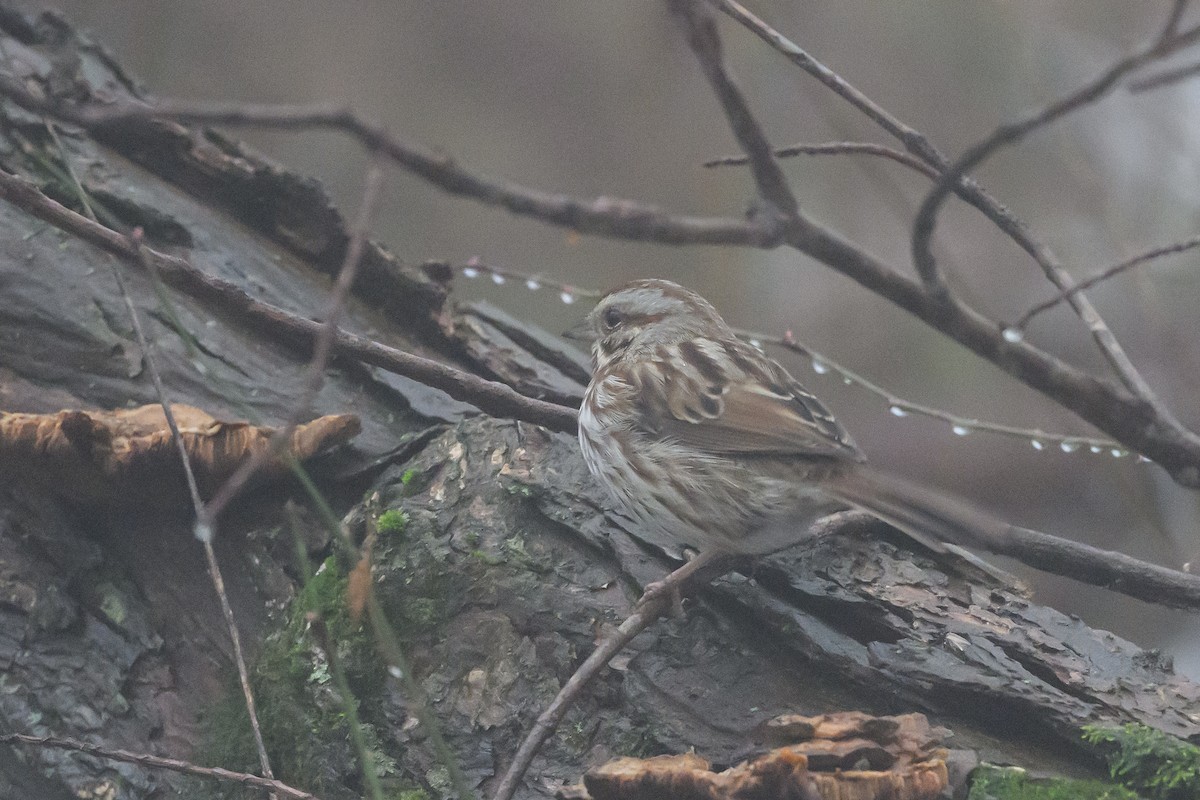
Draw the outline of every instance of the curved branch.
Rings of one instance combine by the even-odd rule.
[[[327,105],[194,104],[178,102],[136,104],[125,100],[111,105],[50,103],[36,96],[10,76],[0,76],[0,94],[27,108],[90,129],[113,126],[123,122],[160,118],[186,122],[285,129],[333,129],[354,136],[367,151],[382,153],[399,166],[452,195],[465,196],[528,217],[589,234],[668,244],[708,244],[772,247],[778,245],[778,231],[756,222],[729,218],[674,215],[658,207],[625,199],[604,197],[585,199],[542,191],[506,181],[485,177],[466,169],[450,157],[427,154],[389,134],[382,126],[364,119],[347,108]]]
[[[1200,437],[1169,417],[1162,416],[1143,399],[1047,354],[1024,341],[1010,342],[1004,339],[1000,325],[955,299],[943,300],[932,296],[922,284],[904,276],[828,228],[801,217],[790,225],[784,236],[789,245],[826,264],[907,311],[1070,410],[1119,441],[1163,466],[1178,484],[1191,488],[1200,488]]]

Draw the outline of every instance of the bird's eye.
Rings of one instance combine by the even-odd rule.
[[[602,321],[607,328],[616,328],[624,319],[624,314],[617,307],[609,307],[603,312]]]

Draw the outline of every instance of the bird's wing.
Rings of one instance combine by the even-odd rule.
[[[863,460],[862,454],[841,425],[816,397],[809,393],[778,364],[740,342],[735,345],[706,341],[660,348],[653,359],[642,362],[633,375],[641,405],[641,424],[660,435],[709,452],[736,455],[785,455]]]

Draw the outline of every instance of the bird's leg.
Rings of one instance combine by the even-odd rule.
[[[700,569],[721,555],[721,551],[709,549],[701,552],[660,581],[652,582],[646,585],[642,596],[636,605],[640,607],[669,593],[672,599],[672,606],[675,617],[683,617],[682,602],[680,589],[684,582]]]

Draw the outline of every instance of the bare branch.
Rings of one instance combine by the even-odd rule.
[[[515,753],[513,759],[492,796],[492,800],[511,800],[521,780],[539,749],[553,732],[583,690],[620,650],[663,615],[669,607],[669,595],[660,593],[652,597],[646,595],[635,606],[629,617],[607,635],[564,684],[553,700],[538,717],[532,729],[528,732]],[[714,569],[690,584],[694,587],[703,587],[718,574]],[[687,570],[689,574],[695,570],[688,570],[690,564],[685,564],[668,578]]]
[[[1031,308],[1022,315],[1013,327],[1019,330],[1024,329],[1033,317],[1057,305],[1076,293],[1084,291],[1107,279],[1140,265],[1164,256],[1184,252],[1200,245],[1200,237],[1193,238],[1152,249],[1106,269],[1080,282],[1073,287]]]
[[[913,223],[911,248],[915,265],[925,284],[935,291],[943,282],[930,246],[939,210],[959,180],[1002,147],[1016,143],[1030,133],[1077,109],[1097,101],[1112,91],[1120,80],[1134,70],[1155,59],[1163,57],[1200,38],[1200,28],[1194,28],[1167,39],[1161,38],[1142,50],[1119,61],[1091,82],[1020,121],[1000,126],[993,134],[971,148],[957,161],[947,168],[923,201]],[[1148,404],[1162,421],[1169,425],[1178,425],[1172,413],[1164,406],[1133,364],[1092,304],[1080,292],[1073,292],[1066,298],[1091,331],[1093,338],[1115,372],[1130,390]],[[1050,280],[1064,293],[1074,288],[1074,281],[1047,247],[1039,246],[1041,254],[1038,260]]]
[[[465,196],[525,216],[588,234],[669,244],[711,244],[771,247],[778,244],[778,232],[755,222],[737,219],[675,215],[657,207],[626,199],[602,197],[586,199],[551,193],[479,175],[466,169],[449,157],[426,154],[390,135],[383,127],[368,121],[345,108],[323,105],[195,104],[178,102],[73,105],[49,103],[35,96],[10,76],[0,76],[0,93],[27,109],[48,114],[89,129],[134,120],[158,118],[189,122],[285,129],[328,129],[344,131],[358,140],[366,150],[381,152],[404,169],[452,195]]]
[[[933,297],[944,300],[948,292],[929,247],[937,207],[951,191],[979,210],[1034,258],[1054,284],[1063,292],[1072,287],[1071,279],[1049,247],[1034,238],[1026,225],[974,183],[966,174],[976,163],[952,165],[924,136],[887,112],[827,67],[733,0],[712,0],[725,12],[853,105],[902,142],[906,148],[942,174],[918,215],[913,228],[914,264]],[[1101,350],[1130,389],[1151,404],[1168,425],[1179,427],[1173,417],[1162,405],[1135,369],[1100,316],[1083,295],[1072,295],[1072,304],[1088,326]],[[1197,34],[1194,29],[1181,34],[1174,33],[1182,5],[1177,2],[1172,9],[1172,20],[1150,50],[1153,54],[1144,60],[1161,57],[1185,45]],[[1140,60],[1124,68],[1106,85],[1107,74],[1085,89],[1099,96],[1128,71],[1145,62]],[[1051,116],[1033,126],[1041,125],[1087,100],[1068,98],[1067,108],[1050,108]],[[930,199],[937,194],[938,200],[930,206]],[[1014,126],[1004,126],[1002,132]],[[998,147],[1008,139],[992,146]]]
[[[932,180],[937,180],[941,174],[916,157],[904,152],[882,145],[866,142],[829,142],[825,143],[800,143],[774,150],[775,158],[785,158],[800,155],[828,155],[863,154],[876,156],[892,160],[905,166]],[[725,156],[703,163],[705,167],[746,165],[749,160],[746,156]]]
[[[107,748],[67,737],[33,736],[16,733],[0,734],[0,744],[23,744],[31,746],[72,750],[99,758],[190,775],[209,778],[267,790],[292,800],[321,800],[314,795],[292,787],[279,781],[217,767],[206,767],[179,760],[119,749]]]
[[[1168,40],[1177,34],[1183,16],[1191,0],[1172,0],[1172,6],[1159,38],[1160,41]]]
[[[794,217],[799,211],[798,203],[787,182],[786,177],[773,155],[771,146],[761,126],[751,111],[743,93],[728,73],[723,62],[720,39],[714,19],[703,0],[669,0],[668,5],[684,26],[688,42],[720,103],[737,141],[747,156],[761,197],[776,208],[786,218]]]
[[[337,352],[416,380],[472,405],[493,416],[522,420],[557,431],[574,432],[577,428],[575,409],[523,396],[505,384],[487,380],[439,362],[413,355],[340,330],[333,341]],[[266,330],[283,341],[311,350],[312,343],[320,333],[321,324],[251,298],[234,284],[202,272],[183,259],[145,248],[145,252],[154,262],[164,282],[249,324]],[[128,238],[80,215],[44,195],[35,186],[0,170],[0,196],[59,228],[133,263],[137,263],[137,254]]]
[[[1086,584],[1098,586],[1149,602],[1170,607],[1200,609],[1200,577],[1180,571],[1141,561],[1119,552],[1105,550],[1025,528],[1010,526],[1005,537],[991,540],[984,547],[989,553],[1014,557],[1026,564],[1041,570],[1068,577]]]
[[[781,336],[773,336],[749,331],[737,330],[738,335],[763,344],[778,346],[809,358],[816,372],[834,371],[845,384],[857,386],[882,399],[887,405],[889,413],[896,417],[905,417],[913,414],[946,422],[957,435],[979,432],[992,433],[1018,439],[1031,444],[1037,449],[1057,445],[1065,452],[1087,451],[1093,453],[1105,452],[1111,455],[1128,455],[1127,451],[1114,441],[1089,437],[1048,433],[1044,431],[1019,427],[959,416],[943,410],[901,398],[857,373],[816,352],[794,339],[790,331]]]
[[[1167,70],[1130,82],[1128,88],[1131,93],[1142,93],[1178,83],[1200,74],[1200,63],[1195,63]]]

